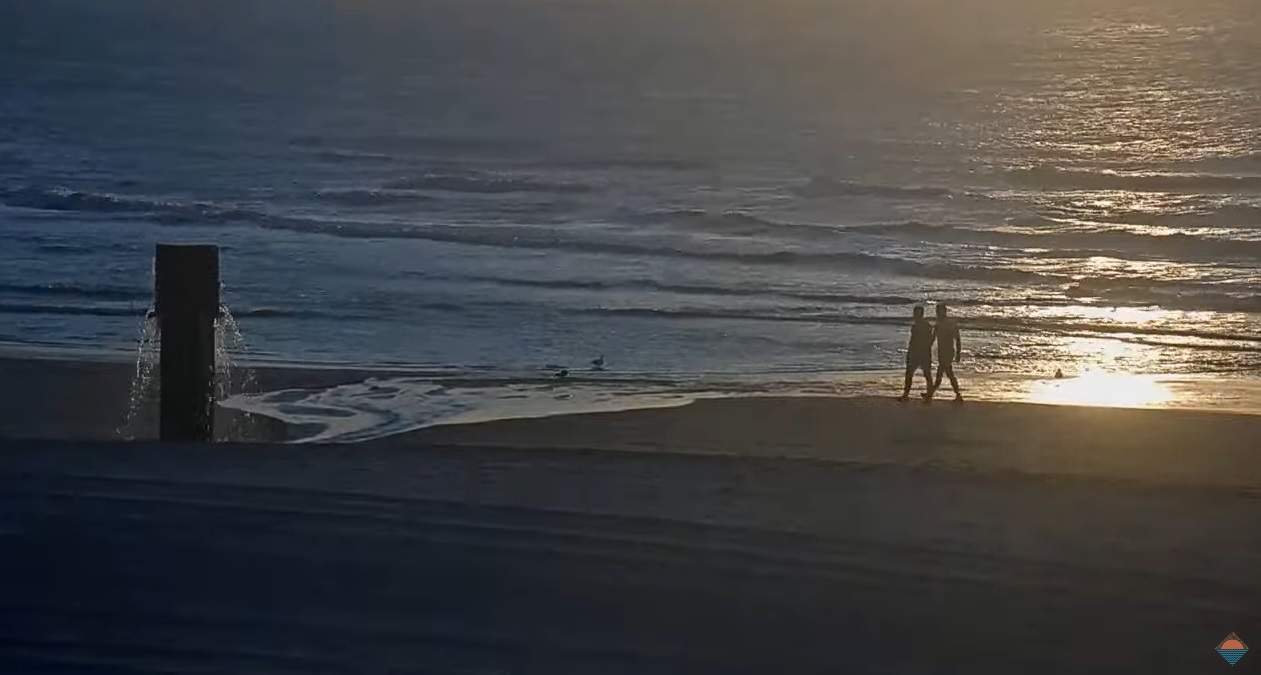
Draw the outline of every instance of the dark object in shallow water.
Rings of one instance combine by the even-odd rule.
[[[159,325],[160,345],[159,366],[160,390],[159,435],[162,440],[204,442],[213,441],[215,349],[215,322],[219,313],[219,250],[215,245],[182,245],[158,244],[155,253],[154,276],[154,309]]]
[[[593,359],[591,363],[593,370],[600,371],[604,370],[605,364],[605,358],[602,353],[597,359]]]
[[[556,378],[567,378],[569,375],[569,371],[566,369],[562,369],[553,376]]]
[[[1054,377],[1056,379],[1063,379],[1064,377],[1062,370],[1057,368],[1055,372]]]

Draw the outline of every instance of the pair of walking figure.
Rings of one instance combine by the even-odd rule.
[[[954,364],[959,362],[961,353],[961,339],[958,324],[948,313],[947,305],[938,303],[936,307],[936,322],[930,323],[925,317],[925,309],[916,305],[907,354],[904,389],[899,401],[906,401],[909,397],[915,372],[922,371],[926,384],[926,391],[922,396],[926,402],[930,401],[940,387],[944,376],[948,378],[954,392],[956,401],[963,401],[962,395],[953,368]],[[935,381],[932,374],[932,347],[935,341],[937,348],[938,367]]]

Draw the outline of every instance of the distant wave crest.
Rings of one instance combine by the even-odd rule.
[[[184,201],[73,190],[65,187],[25,187],[0,191],[0,202],[12,207],[104,215],[125,215],[143,218],[163,225],[215,225],[252,224],[271,229],[286,229],[298,231],[317,231],[321,228],[316,222],[308,219],[274,215],[250,207],[219,204],[201,201]]]
[[[6,315],[23,314],[35,314],[69,316],[129,317],[142,318],[146,309],[101,305],[40,304],[0,302],[0,314]]]
[[[935,278],[957,278],[1015,282],[1039,280],[1038,274],[1023,271],[917,262],[860,252],[808,249],[780,250],[739,250],[715,248],[702,242],[685,242],[644,238],[595,238],[584,233],[539,227],[459,226],[335,221],[274,215],[246,208],[197,203],[183,203],[57,190],[24,190],[14,199],[12,193],[0,196],[8,203],[17,202],[37,208],[72,211],[137,213],[162,224],[246,224],[266,228],[352,238],[385,238],[414,239],[515,249],[569,251],[579,253],[633,255],[715,261],[752,265],[811,265],[861,269]],[[757,221],[740,217],[723,216],[727,221],[738,220],[757,226]]]
[[[1186,284],[1159,286],[1121,279],[1070,281],[1060,278],[1048,278],[1047,293],[1025,298],[989,299],[982,297],[943,298],[951,305],[999,307],[1010,306],[1061,306],[1103,302],[1120,306],[1160,306],[1166,309],[1252,313],[1261,312],[1261,296],[1247,293],[1231,294]],[[473,275],[464,279],[508,286],[563,290],[616,291],[652,291],[685,295],[772,298],[826,305],[844,305],[903,306],[915,303],[921,299],[898,295],[842,293],[817,290],[669,283],[648,279],[619,280],[579,279],[521,279]]]
[[[580,280],[560,279],[551,280],[482,276],[462,277],[471,280],[508,286],[564,290],[614,291],[622,290],[637,291],[654,291],[689,295],[712,296],[777,298],[813,302],[882,305],[903,305],[915,302],[912,298],[896,295],[870,295],[801,291],[774,288],[726,286],[700,284],[668,283],[650,279],[614,280],[584,279]]]
[[[527,176],[469,171],[433,171],[414,176],[400,178],[386,183],[384,187],[388,189],[419,190],[490,194],[529,192],[572,194],[591,192],[593,188],[585,183],[549,181]]]
[[[37,187],[25,187],[0,191],[0,201],[9,206],[45,210],[108,213],[130,213],[154,211],[172,205],[168,202],[121,196],[111,194],[80,191],[62,187],[43,188]]]
[[[397,160],[389,154],[384,153],[337,149],[325,149],[317,152],[316,156],[323,161],[340,164],[344,163],[375,164],[391,163]]]
[[[131,287],[84,285],[68,283],[48,283],[44,284],[0,284],[0,295],[10,295],[36,297],[70,297],[110,301],[145,301],[151,297],[151,291],[143,288]]]
[[[748,213],[737,211],[711,211],[703,209],[675,209],[628,214],[625,219],[637,224],[676,226],[683,230],[693,229],[724,234],[741,235],[749,235],[773,233],[789,226]]]
[[[892,199],[949,199],[955,197],[955,192],[947,188],[930,186],[876,184],[838,179],[826,176],[816,176],[797,189],[798,194],[807,197],[868,196]]]
[[[520,152],[533,147],[533,143],[522,139],[469,136],[410,134],[391,133],[382,135],[378,134],[347,133],[328,135],[303,135],[291,139],[292,146],[364,154],[382,153],[416,155],[464,154],[495,155],[513,151]]]
[[[1231,203],[1206,208],[1190,209],[1173,212],[1152,213],[1139,211],[1124,211],[1113,214],[1090,214],[1083,220],[1092,220],[1109,223],[1182,227],[1217,227],[1256,228],[1261,227],[1261,206],[1249,203]],[[1057,209],[1058,213],[1069,219],[1079,218],[1080,214],[1068,209]]]
[[[141,298],[135,298],[136,303],[126,306],[115,303],[80,304],[47,302],[0,302],[0,315],[18,315],[25,314],[69,316],[126,317],[143,318],[149,306],[147,302],[139,302]],[[236,318],[248,317],[254,319],[299,318],[334,318],[343,320],[347,317],[344,313],[328,314],[318,311],[271,308],[243,308],[235,310],[233,314]],[[85,300],[100,299],[90,293],[78,296]]]
[[[1218,341],[1231,344],[1183,344],[1187,348],[1239,351],[1261,351],[1261,336],[1204,329],[1193,329],[1155,325],[1148,326],[1070,319],[1037,319],[979,314],[970,314],[963,322],[969,330],[1016,333],[1099,334],[1121,336],[1176,337]],[[577,313],[654,318],[708,320],[736,320],[822,324],[903,326],[906,322],[905,316],[851,314],[843,310],[798,311],[787,310],[731,309],[635,307],[600,307],[568,310]]]
[[[1064,290],[1065,295],[1072,298],[1093,298],[1112,304],[1132,306],[1157,306],[1173,310],[1251,313],[1261,313],[1261,295],[1250,293],[1227,293],[1212,289],[1173,285],[1164,287],[1124,280],[1083,280],[1067,285]]]
[[[394,189],[355,188],[350,189],[332,189],[316,191],[315,197],[321,200],[351,206],[389,206],[430,202],[435,201],[433,196],[408,190]]]
[[[985,244],[1011,247],[1046,248],[1055,249],[1055,255],[1132,255],[1137,254],[1174,259],[1261,259],[1261,240],[1244,240],[1182,233],[1149,234],[1123,229],[1059,230],[1048,228],[985,228],[946,224],[929,224],[910,220],[909,222],[855,226],[852,231],[930,242]]]
[[[1089,170],[1047,166],[1012,168],[1006,173],[1013,182],[1031,187],[1061,189],[1148,191],[1171,192],[1216,193],[1244,193],[1261,192],[1261,175],[1237,175],[1202,173],[1158,172],[1124,172],[1112,170]]]
[[[610,169],[650,170],[661,171],[693,171],[711,168],[711,164],[698,160],[678,158],[656,157],[621,157],[612,156],[601,158],[564,158],[547,161],[547,165],[563,168],[599,170]]]

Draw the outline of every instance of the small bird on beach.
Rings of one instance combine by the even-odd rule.
[[[1057,379],[1062,379],[1064,378],[1064,374],[1062,370],[1062,369],[1057,368],[1054,374],[1054,378]]]
[[[602,353],[598,358],[592,360],[591,362],[593,370],[599,371],[604,370],[605,364],[605,357]]]

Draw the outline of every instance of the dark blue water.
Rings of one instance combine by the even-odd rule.
[[[791,0],[781,3],[550,0],[175,2],[6,0],[0,14],[0,342],[45,348],[131,349],[148,303],[152,248],[158,241],[209,241],[222,245],[225,295],[257,355],[278,360],[434,364],[515,370],[584,363],[602,352],[620,372],[763,373],[773,377],[900,364],[905,317],[915,302],[949,301],[963,321],[968,365],[980,371],[1024,373],[1087,368],[1141,372],[1249,372],[1261,365],[1261,295],[1261,25],[1249,1],[1013,3],[996,0]]]

